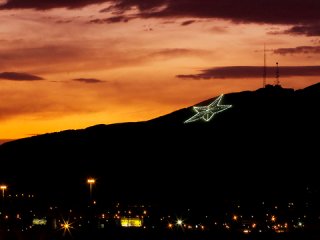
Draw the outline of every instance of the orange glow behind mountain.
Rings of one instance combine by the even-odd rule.
[[[267,44],[267,65],[274,66],[277,61],[282,66],[320,66],[319,52],[311,50],[319,46],[319,36],[307,36],[303,34],[284,34],[293,24],[248,22],[238,23],[227,19],[192,16],[176,16],[144,17],[138,9],[133,7],[125,13],[128,19],[118,17],[116,11],[106,11],[113,1],[100,1],[102,3],[70,8],[55,8],[43,10],[22,7],[2,8],[0,12],[0,139],[16,139],[49,132],[82,128],[97,124],[148,120],[197,103],[203,100],[225,93],[256,89],[262,87],[263,45]],[[261,66],[261,76],[242,78],[237,76],[203,79],[176,77],[180,75],[198,75],[204,70],[223,66]],[[280,79],[283,87],[302,88],[319,81],[318,73],[295,76],[282,76],[280,67]],[[278,52],[279,49],[296,49],[300,46],[310,46],[309,51]],[[268,72],[268,83],[274,83],[275,72]],[[0,1],[0,5],[5,6],[11,2]]]

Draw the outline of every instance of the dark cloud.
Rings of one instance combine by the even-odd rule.
[[[107,24],[123,22],[128,22],[131,18],[124,16],[116,16],[114,17],[107,18],[101,19],[94,19],[89,21],[89,23],[103,24],[107,23]]]
[[[300,47],[290,48],[280,48],[273,51],[275,52],[273,53],[282,55],[293,54],[320,54],[320,46],[298,46]]]
[[[181,17],[198,18],[209,18],[230,20],[236,23],[249,23],[284,24],[297,25],[283,33],[290,34],[303,34],[309,36],[319,36],[320,16],[319,12],[320,6],[320,1],[310,0],[284,0],[280,1],[276,0],[244,0],[240,1],[228,0],[204,0],[200,1],[190,0],[151,0],[147,1],[141,0],[113,0],[113,9],[122,12],[137,6],[140,11],[139,17],[146,18],[177,18]],[[194,23],[190,20],[182,23],[182,27]]]
[[[97,19],[90,21],[93,23],[109,23],[126,22],[131,19],[124,16],[125,12],[135,7],[139,10],[138,14],[131,17],[134,18],[166,18],[170,19],[179,18],[206,18],[230,20],[236,23],[255,23],[278,24],[283,24],[296,25],[282,33],[291,34],[303,34],[309,36],[320,36],[320,16],[319,12],[320,6],[320,1],[314,0],[243,0],[239,1],[229,0],[203,0],[199,1],[191,0],[75,0],[11,0],[1,6],[0,9],[32,8],[39,10],[43,10],[60,7],[69,8],[80,8],[92,4],[111,3],[110,7],[101,10],[101,12],[108,12],[114,14],[114,17],[103,19]],[[182,23],[182,27],[194,23],[193,19]]]
[[[279,24],[289,24],[300,25],[320,22],[320,16],[319,12],[320,6],[320,1],[314,0],[249,0],[233,1],[235,0],[203,0],[199,1],[191,0],[76,0],[11,0],[0,8],[32,8],[41,10],[59,7],[76,8],[88,5],[108,2],[112,4],[112,7],[101,10],[117,13],[123,13],[133,7],[137,7],[140,11],[139,17],[179,17],[216,18],[230,20],[237,22],[249,22]]]
[[[92,4],[96,4],[106,2],[108,1],[100,0],[40,0],[42,1],[36,0],[9,0],[7,3],[0,7],[0,9],[4,9],[31,8],[40,10],[44,10],[48,9],[65,7],[66,8],[79,8]]]
[[[200,74],[181,75],[177,75],[176,77],[184,79],[204,80],[209,79],[213,79],[236,78],[257,78],[262,77],[263,73],[263,67],[259,66],[230,66],[228,67],[220,67],[202,70]],[[320,76],[320,66],[285,66],[280,68],[280,75],[284,77],[305,76]],[[275,78],[276,68],[274,67],[267,67],[267,76],[271,78]]]
[[[99,83],[103,83],[104,81],[98,79],[90,78],[79,78],[77,79],[73,79],[73,81],[81,82],[83,83],[94,84]]]
[[[0,79],[10,80],[15,81],[30,81],[45,80],[41,77],[26,73],[8,72],[3,72],[1,73],[0,74]]]
[[[137,7],[140,9],[142,17],[186,17],[209,18],[217,18],[229,20],[236,22],[252,22],[261,23],[284,24],[296,24],[311,23],[319,20],[320,18],[319,14],[320,2],[313,0],[284,0],[280,1],[276,0],[244,0],[240,1],[228,0],[204,0],[200,1],[190,0],[118,0],[114,2],[114,8],[124,10],[129,9],[132,7]]]
[[[166,5],[167,3],[170,4],[171,0],[126,0],[111,0],[108,2],[113,2],[114,5],[110,8],[108,9],[112,9],[123,10],[123,11],[131,9],[133,7],[138,7],[143,13],[144,11],[153,12],[155,9],[156,11],[158,7]]]
[[[283,32],[283,33],[288,34],[300,35],[313,36],[320,36],[320,23],[315,23],[317,24],[302,25],[294,26],[291,28]]]
[[[185,21],[181,23],[181,26],[185,26],[190,25],[196,22],[195,20],[187,20],[189,21]]]

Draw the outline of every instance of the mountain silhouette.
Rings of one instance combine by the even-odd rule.
[[[9,142],[0,146],[0,157],[2,168],[0,181],[7,183],[16,189],[27,189],[43,195],[48,199],[76,199],[87,194],[86,177],[91,176],[98,178],[94,193],[102,199],[109,201],[119,200],[161,202],[181,201],[201,203],[220,198],[256,198],[288,196],[299,193],[297,189],[316,184],[319,180],[317,165],[320,130],[319,123],[320,83],[299,90],[287,89],[278,86],[267,86],[267,88],[224,95],[221,104],[232,105],[231,108],[217,114],[208,122],[200,121],[189,123],[183,123],[195,114],[191,106],[149,121],[95,126],[80,130],[71,130],[41,135]],[[210,104],[217,96],[196,105],[203,106]]]

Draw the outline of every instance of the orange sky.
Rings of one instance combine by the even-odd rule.
[[[195,75],[206,69],[229,66],[261,66],[263,62],[263,44],[267,43],[268,65],[274,66],[277,61],[284,66],[320,66],[319,52],[283,54],[276,54],[275,50],[285,48],[295,49],[300,46],[319,47],[319,36],[308,36],[301,34],[286,34],[280,33],[293,26],[289,24],[257,23],[237,23],[224,19],[197,17],[134,18],[126,22],[107,23],[96,20],[115,16],[112,12],[99,11],[110,6],[110,2],[77,8],[56,8],[43,11],[31,9],[0,9],[0,139],[16,139],[49,132],[83,128],[97,124],[147,120],[199,102],[224,93],[261,88],[262,81],[261,77],[247,78],[195,79],[175,77],[179,75]],[[281,78],[283,87],[303,88],[319,81],[317,76],[290,76]],[[6,72],[15,73],[26,73],[44,80],[8,79]],[[134,8],[127,12],[128,17],[136,14],[138,10]],[[270,78],[268,83],[273,83],[274,79]],[[1,78],[1,71],[5,77]],[[6,2],[2,0],[0,5]]]

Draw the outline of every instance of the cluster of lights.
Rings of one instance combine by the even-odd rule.
[[[289,229],[289,224],[286,222],[282,223],[278,222],[277,217],[278,216],[272,215],[267,213],[266,216],[268,218],[264,221],[267,223],[269,222],[270,224],[265,225],[268,229],[278,233],[288,232],[290,228]],[[242,228],[241,233],[242,231],[244,234],[248,234],[255,230],[260,233],[264,231],[263,230],[258,228],[258,225],[263,228],[263,224],[252,222],[248,225],[248,221],[246,221],[242,223]],[[300,218],[298,218],[298,220],[297,224],[293,224],[292,225],[293,228],[305,228],[304,224],[300,221],[299,222]],[[233,215],[232,214],[231,219],[235,222],[241,223],[240,219],[244,218],[241,216]],[[223,223],[222,225],[225,229],[229,230],[231,229],[230,225],[227,224],[229,223]],[[252,214],[251,219],[255,218]],[[292,203],[288,204],[291,205],[295,205]],[[306,218],[306,215],[304,215],[304,218]],[[292,219],[292,223],[295,221],[293,220]],[[217,225],[217,223],[214,224]]]
[[[301,229],[305,227],[303,222],[301,218],[296,219],[296,223],[294,219],[289,223],[279,221],[280,217],[270,214],[266,214],[266,215],[265,223],[253,221],[254,216],[248,216],[249,218],[245,218],[241,215],[231,214],[228,222],[221,223],[222,225],[218,224],[218,222],[214,222],[215,226],[220,225],[224,229],[228,231],[235,230],[239,230],[245,234],[250,234],[251,232],[255,232],[272,231],[278,233],[289,232],[292,228]],[[168,229],[178,229],[196,231],[205,231],[209,228],[201,223],[196,225],[190,224],[181,219],[176,219],[176,221],[172,221],[166,224]],[[143,225],[143,216],[129,217],[121,217],[116,214],[118,220],[122,227],[140,227],[144,229],[148,227]],[[64,221],[63,219],[58,219],[58,225],[63,232],[64,235],[68,233],[71,234],[71,230],[76,227],[68,221]],[[37,217],[33,214],[32,226],[27,226],[31,228],[37,226],[43,226],[48,224],[46,218],[41,218]],[[19,212],[16,216],[3,215],[3,218],[6,222],[12,219],[16,219],[23,220]],[[106,213],[101,213],[98,218],[105,219],[108,223],[108,215],[110,212]],[[72,221],[76,221],[79,217],[71,217]],[[165,221],[167,217],[161,217],[159,221]],[[24,225],[20,231],[27,231]],[[101,228],[104,228],[105,223],[101,223]],[[82,227],[82,223],[75,225],[81,227]],[[70,209],[68,211],[73,213],[74,211]],[[302,218],[306,218],[305,214]],[[78,219],[82,219],[81,215]],[[152,228],[156,228],[153,224]],[[242,221],[243,218],[247,220]],[[34,211],[30,211],[31,214]],[[120,211],[117,212],[120,214]]]
[[[169,222],[167,226],[169,230],[170,229],[173,229],[174,226],[176,226],[183,229],[189,229],[189,230],[193,229],[204,230],[205,228],[205,226],[200,224],[194,225],[194,226],[189,224],[183,223],[185,222],[181,219],[177,219],[175,223],[176,224],[170,223]]]
[[[283,224],[284,225],[279,224],[275,225],[272,227],[274,230],[275,231],[278,233],[284,232],[287,231],[288,225],[287,223]]]
[[[195,115],[185,121],[184,123],[189,123],[201,120],[204,120],[205,122],[209,122],[214,116],[216,114],[226,110],[232,107],[232,105],[220,105],[220,103],[223,97],[223,94],[220,96],[207,106],[194,106],[193,109],[196,113]]]
[[[241,215],[237,215],[233,214],[229,215],[229,222],[222,224],[223,228],[228,229],[228,230],[233,229],[234,225],[230,222],[235,222],[234,224],[237,225],[242,224],[239,230],[246,234],[252,231],[257,231],[261,232],[264,231],[259,228],[262,226],[266,226],[270,230],[277,232],[286,232],[290,230],[289,226],[295,228],[299,228],[301,229],[305,227],[303,221],[300,217],[296,220],[296,224],[294,224],[294,220],[288,224],[279,221],[278,218],[281,219],[281,217],[277,217],[269,213],[266,214],[266,219],[264,219],[268,226],[262,225],[259,221],[257,225],[257,223],[253,222],[254,216],[246,216],[252,218],[248,221],[241,221],[244,217]],[[117,214],[113,215],[115,219],[119,219],[121,226],[126,227],[141,227],[146,228],[143,224],[144,218],[148,217],[147,216],[147,210],[143,209],[141,216],[137,215],[134,217],[128,217],[126,218],[121,216],[121,211],[117,209]],[[183,229],[196,229],[203,230],[208,228],[201,224],[195,225],[186,224],[182,219],[177,219],[174,223],[171,219],[167,226],[170,230],[171,228],[176,227]],[[67,232],[71,234],[70,230],[75,227],[68,221],[64,221],[64,219],[61,223],[59,219],[58,227],[59,225],[63,231],[64,236]],[[47,221],[46,218],[36,218],[36,215],[32,213],[34,211],[30,210],[34,217],[32,223],[33,226],[29,226],[25,230],[32,227],[36,225],[47,225]],[[93,178],[88,178],[87,182],[90,186],[90,195],[91,193],[91,188],[97,181]],[[223,106],[229,108],[230,106],[219,105],[223,95],[222,95],[213,102],[219,107]],[[7,185],[0,185],[0,190],[1,188],[4,198],[4,193],[7,189]],[[4,215],[3,214],[3,218],[8,221],[14,218],[14,216]],[[130,215],[135,215],[134,211],[128,210],[124,212]],[[101,216],[102,219],[107,219],[109,216],[103,213]],[[22,220],[20,213],[17,213],[16,219]],[[289,208],[294,206],[294,203],[289,202],[288,205]],[[50,210],[56,209],[58,207],[49,207]],[[116,208],[119,208],[120,203],[117,203]],[[278,206],[273,206],[274,209],[278,209]],[[165,217],[159,219],[162,221],[165,220]],[[302,218],[308,218],[305,214]],[[70,208],[69,213],[73,212]],[[240,205],[237,205],[237,208],[240,208]],[[218,223],[216,222],[213,224],[218,225]],[[21,194],[22,198],[25,194]],[[82,219],[81,215],[79,219]],[[156,226],[152,226],[153,229]],[[10,194],[7,196],[11,196]],[[0,215],[2,214],[0,211]]]

